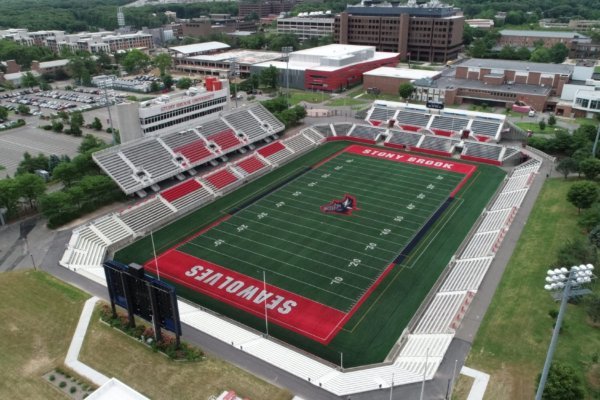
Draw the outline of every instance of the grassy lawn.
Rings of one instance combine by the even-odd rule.
[[[331,107],[340,106],[349,106],[362,105],[369,104],[371,103],[367,100],[362,100],[362,97],[358,99],[343,97],[345,98],[337,98],[330,100],[325,104],[328,106],[333,106]]]
[[[0,171],[3,170],[7,169],[2,165],[0,165]]]
[[[531,399],[535,391],[535,380],[543,365],[554,322],[548,314],[549,310],[558,310],[559,306],[543,288],[546,269],[555,266],[556,251],[569,238],[583,234],[577,224],[577,210],[566,201],[566,193],[575,180],[550,179],[546,183],[523,232],[477,335],[466,364],[492,375],[485,399]],[[572,365],[587,384],[587,398],[599,399],[600,393],[598,386],[600,378],[598,364],[593,365],[592,358],[600,353],[600,336],[597,329],[588,324],[583,306],[569,305],[564,321],[566,328],[560,337],[554,359]],[[592,388],[590,382],[596,385],[596,389]],[[595,374],[587,374],[593,369]]]
[[[469,377],[465,375],[460,374],[453,389],[452,394],[452,400],[466,400],[474,382],[474,378]]]
[[[539,126],[539,122],[518,122],[514,124],[526,131],[529,130],[536,134],[553,134],[554,132],[555,127],[553,127],[546,125],[546,128],[542,131]]]
[[[330,100],[332,95],[322,92],[298,91],[290,91],[290,102],[293,106],[303,101],[306,102],[316,104],[314,103],[319,103]]]
[[[287,391],[272,385],[228,363],[209,356],[205,361],[189,363],[173,361],[158,353],[154,353],[140,343],[100,322],[97,311],[89,327],[80,358],[80,360],[103,373],[110,376],[115,376],[152,399],[205,399],[212,395],[217,395],[226,390],[235,390],[241,397],[253,399],[267,399],[280,400],[289,399],[293,396]],[[107,343],[110,343],[110,351],[101,351],[100,349],[107,350]]]
[[[7,272],[0,274],[0,316],[4,322],[0,327],[0,334],[3,338],[0,348],[0,399],[65,399],[64,395],[42,380],[42,375],[62,365],[84,302],[88,296],[82,292],[57,280],[44,272]]]

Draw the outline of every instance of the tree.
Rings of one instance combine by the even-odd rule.
[[[190,78],[184,77],[182,78],[180,78],[177,82],[176,87],[180,89],[187,89],[192,86],[192,81]]]
[[[584,393],[583,386],[579,377],[574,369],[569,365],[557,362],[553,362],[550,368],[544,391],[542,396],[544,400],[578,400],[584,398]],[[537,382],[539,383],[541,376],[538,376]]]
[[[163,75],[161,78],[163,82],[163,84],[165,88],[170,90],[173,85],[173,77],[170,75]]]
[[[260,73],[260,77],[259,77],[261,84],[269,88],[276,89],[279,85],[279,72],[275,66],[272,65],[267,68],[263,69]]]
[[[513,47],[509,45],[505,45],[500,51],[497,56],[502,59],[513,60],[517,59],[518,57],[517,53],[514,47]]]
[[[538,124],[541,131],[544,131],[546,127],[546,124],[545,119],[541,119]]]
[[[17,112],[20,114],[27,115],[30,113],[30,109],[27,105],[21,104],[20,103],[17,107]]]
[[[37,157],[33,157],[26,151],[23,156],[23,160],[20,162],[16,172],[17,175],[22,174],[28,173],[32,173],[36,170],[40,169],[44,170],[47,168],[49,161],[48,157],[41,153],[39,153]]]
[[[167,53],[161,53],[154,57],[153,62],[154,65],[158,68],[160,72],[160,76],[161,76],[165,75],[166,71],[171,68],[172,61],[171,56]]]
[[[551,61],[551,55],[549,49],[548,49],[544,47],[537,47],[531,54],[530,61],[534,62],[547,63]]]
[[[531,54],[530,50],[526,47],[521,47],[516,50],[516,58],[519,60],[525,61],[530,59],[531,55]]]
[[[39,197],[45,192],[45,184],[44,180],[40,177],[34,174],[28,173],[24,173],[26,174],[19,175],[15,177],[15,181],[17,189],[21,197],[25,198],[29,203],[31,208],[35,208],[36,202]]]
[[[92,123],[91,124],[92,129],[99,131],[103,129],[102,123],[98,117],[94,117],[94,119]]]
[[[409,82],[404,82],[406,83],[402,83],[399,87],[399,96],[406,101],[410,98],[416,89],[415,88],[413,84]]]
[[[87,133],[84,137],[78,149],[79,154],[83,154],[91,150],[97,151],[99,149],[106,147],[106,143],[100,139],[93,135]]]
[[[552,127],[556,125],[556,117],[552,114],[550,114],[550,116],[548,118],[547,124]]]
[[[567,178],[569,174],[573,172],[577,172],[578,168],[578,164],[577,161],[571,158],[567,157],[560,160],[556,167],[556,170],[561,173],[562,173],[565,179]]]
[[[40,90],[45,91],[52,90],[52,88],[51,86],[46,79],[47,78],[42,77],[39,81],[39,86]]]
[[[81,175],[77,168],[75,164],[71,162],[61,162],[54,170],[52,176],[53,178],[62,182],[64,186],[68,188],[72,186],[73,182],[79,179]]]
[[[124,68],[128,73],[132,73],[147,68],[150,62],[149,56],[140,50],[136,49],[131,49],[133,50],[128,51],[126,55],[122,59],[121,63]]]
[[[600,248],[600,225],[596,225],[590,232],[588,235],[588,238],[589,242],[597,248]]]
[[[33,73],[28,71],[22,76],[21,81],[21,86],[30,88],[35,86],[38,85],[38,80],[33,74]]]
[[[600,203],[595,203],[592,207],[582,212],[577,222],[580,227],[584,228],[588,233],[595,227],[600,225]]]
[[[160,89],[160,84],[156,81],[152,81],[150,87],[150,92],[158,92]]]
[[[567,200],[576,207],[578,208],[578,212],[580,213],[582,209],[587,209],[591,207],[598,198],[598,190],[596,184],[591,182],[585,181],[583,182],[578,182],[573,184],[569,190],[567,194]]]
[[[483,38],[479,38],[475,40],[474,40],[470,47],[468,51],[470,56],[476,58],[484,58],[487,56],[488,50],[487,44],[485,40]]]
[[[559,265],[575,265],[591,263],[595,264],[597,259],[597,249],[590,242],[579,237],[572,240],[566,240],[564,244],[557,251],[556,263]]]
[[[558,64],[564,62],[568,55],[569,51],[569,50],[565,44],[559,42],[552,46],[549,50],[550,61]]]
[[[64,127],[64,124],[59,120],[54,119],[51,123],[52,129],[53,131],[58,133],[63,131]]]
[[[600,160],[595,158],[587,158],[579,163],[579,168],[580,172],[584,175],[586,179],[591,180],[595,180],[600,173]]]
[[[0,106],[0,120],[3,121],[7,119],[8,119],[9,112],[7,108]]]
[[[0,208],[7,208],[7,215],[9,218],[18,215],[18,202],[20,195],[16,183],[15,179],[2,179],[0,182]]]

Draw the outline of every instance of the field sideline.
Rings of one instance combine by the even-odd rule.
[[[371,294],[336,337],[327,346],[274,325],[270,327],[270,334],[335,363],[339,361],[339,352],[344,352],[344,366],[349,367],[382,361],[414,313],[423,299],[495,191],[506,174],[499,168],[485,165],[477,165],[477,170],[466,184],[458,193],[455,200],[426,233],[414,249],[398,268],[394,268]],[[347,146],[349,142],[337,142],[326,144],[308,154],[219,200],[154,233],[154,237],[158,254],[174,246],[199,229],[224,216],[228,211],[274,185],[281,180],[299,170],[315,164]],[[178,285],[179,294],[259,330],[264,330],[264,321],[260,318],[238,310],[204,295],[197,293]],[[147,237],[116,253],[115,259],[124,263],[135,262],[142,263],[152,258],[151,245]],[[310,196],[318,196],[313,201],[319,204],[326,198],[330,200],[338,195],[328,189],[321,198],[316,192],[310,192]],[[312,181],[302,176],[301,181],[306,185]],[[211,244],[220,238],[210,236]],[[353,216],[335,216],[339,218],[356,218]],[[269,212],[266,208],[254,213]],[[406,296],[410,291],[419,295]],[[237,228],[239,224],[230,228]]]

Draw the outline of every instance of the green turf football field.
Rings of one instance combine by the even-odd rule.
[[[263,268],[267,271],[269,283],[347,312],[360,296],[398,255],[422,225],[441,205],[464,175],[342,153],[314,170],[306,173],[238,212],[232,217],[181,247],[183,251],[228,268],[243,270],[244,274],[258,278]],[[400,266],[395,267],[368,298],[329,345],[317,343],[298,334],[274,325],[269,329],[271,335],[333,362],[337,362],[341,351],[347,367],[382,361],[385,357],[506,174],[497,167],[478,165],[477,171]],[[303,168],[313,165],[347,146],[347,141],[327,144],[229,195],[190,214],[154,233],[158,254],[172,247],[211,222],[217,220],[237,206],[253,198]],[[264,320],[178,285],[178,294],[257,329],[264,329]],[[127,263],[132,262],[144,263],[152,257],[152,247],[147,237],[118,252],[114,259]],[[346,193],[356,197],[358,209],[350,215],[323,214],[318,208],[335,199],[342,199]]]

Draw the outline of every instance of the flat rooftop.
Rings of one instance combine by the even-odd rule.
[[[422,79],[433,78],[440,75],[442,73],[439,71],[435,71],[412,69],[403,68],[383,67],[378,68],[367,72],[363,75],[376,76],[414,80]]]
[[[315,62],[299,62],[290,60],[289,64],[283,61],[264,62],[256,65],[262,67],[267,67],[272,65],[279,69],[284,69],[288,68],[291,70],[298,70],[303,71],[309,69],[319,71],[334,71],[362,63],[387,59],[393,57],[399,57],[400,53],[375,52],[373,57],[367,60],[361,60],[356,62],[338,66],[325,66]]]
[[[572,39],[576,38],[583,39],[588,39],[589,37],[584,35],[577,32],[553,31],[542,31],[520,30],[501,30],[500,33],[503,36],[517,36],[522,37],[527,36],[531,37],[556,38]]]
[[[291,54],[296,55],[302,55],[319,56],[328,57],[345,56],[349,54],[355,53],[362,50],[370,50],[375,48],[375,46],[362,46],[358,45],[338,44],[331,44],[322,46],[296,51]]]
[[[550,94],[552,88],[547,86],[543,87],[538,85],[516,84],[507,84],[495,85],[485,84],[485,82],[477,80],[462,79],[445,76],[433,81],[428,87],[436,87],[441,89],[462,88],[483,90],[493,92],[507,92],[525,94],[545,95],[546,96]]]
[[[284,57],[284,53],[267,51],[247,50],[242,49],[238,50],[233,50],[217,54],[209,55],[201,55],[189,57],[189,59],[204,61],[221,62],[235,59],[238,64],[255,64],[268,61],[280,59]]]
[[[458,64],[455,64],[456,67],[485,68],[507,70],[524,71],[546,73],[554,74],[571,75],[574,69],[574,65],[562,64],[538,63],[533,62],[493,59],[485,59],[474,58],[470,59],[467,59]]]
[[[186,54],[191,54],[201,52],[212,51],[226,49],[230,48],[230,46],[224,43],[220,42],[213,41],[211,42],[199,43],[181,46],[177,46],[171,47],[168,49],[179,53]]]

